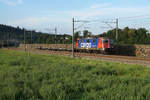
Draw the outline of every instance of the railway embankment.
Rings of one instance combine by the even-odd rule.
[[[145,57],[149,57],[150,59],[150,45],[119,45],[118,48],[113,52],[117,52],[114,54],[129,56]],[[64,49],[68,50],[72,49],[72,44],[26,44],[26,48],[51,48],[60,49]],[[20,44],[19,48],[20,46],[20,48],[24,48],[25,45],[24,44]]]

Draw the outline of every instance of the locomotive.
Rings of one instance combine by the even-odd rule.
[[[108,38],[104,37],[99,37],[101,38],[87,38],[77,39],[76,46],[77,49],[80,50],[85,50],[95,52],[93,51],[97,52],[97,51],[102,53],[111,52],[112,51],[114,47],[113,43],[113,39]]]

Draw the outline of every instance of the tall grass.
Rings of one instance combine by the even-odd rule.
[[[149,100],[150,96],[150,69],[137,65],[132,65],[117,63],[111,63],[99,61],[81,59],[77,58],[75,59],[67,57],[59,56],[31,54],[29,58],[26,53],[13,51],[4,50],[0,50],[0,100],[58,100]]]

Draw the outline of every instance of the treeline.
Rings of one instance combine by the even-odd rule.
[[[91,34],[93,33],[87,30],[83,30],[83,33],[80,31],[75,32],[74,36],[74,40],[77,40],[79,38],[83,38],[92,37],[96,37],[96,36]],[[82,33],[82,34],[81,35],[81,33]],[[99,37],[100,37],[100,36],[99,35]]]
[[[150,33],[144,28],[135,29],[133,28],[126,27],[123,29],[119,29],[118,32],[118,43],[121,44],[150,44]],[[80,38],[92,37],[96,38],[103,37],[108,37],[113,39],[115,43],[117,43],[116,38],[116,29],[111,29],[113,30],[110,30],[101,34],[97,35],[93,35],[92,33],[87,30],[84,30],[82,35],[81,36],[81,31],[76,32],[75,35],[75,39]]]
[[[71,36],[66,34],[62,35],[49,34],[47,33],[37,32],[34,30],[27,30],[23,28],[9,26],[1,24],[0,25],[0,44],[4,44],[2,45],[13,43],[24,43],[24,31],[25,33],[25,37],[26,43],[30,44],[31,43],[44,43],[48,44],[59,43],[57,44],[66,43],[71,43],[72,38]]]
[[[45,33],[39,32],[34,31],[36,30],[27,30],[23,28],[9,26],[0,24],[0,47],[1,45],[5,45],[7,44],[11,45],[15,44],[16,45],[22,43],[24,43],[24,31],[25,33],[25,37],[26,43],[30,44],[31,43],[36,43],[51,44],[58,43],[56,44],[61,44],[68,43],[66,44],[72,43],[72,36],[70,35],[65,34],[63,35],[58,35]],[[118,40],[119,44],[150,44],[150,33],[144,28],[135,29],[133,28],[126,27],[123,29],[119,29],[118,32]],[[115,44],[116,42],[116,29],[112,29],[102,34],[96,35],[92,34],[92,32],[87,31],[89,30],[84,30],[82,34],[81,35],[81,31],[77,31],[74,36],[75,42],[77,39],[78,38],[82,38],[93,37],[97,38],[102,37],[108,37],[114,39]]]
[[[123,29],[119,29],[118,32],[119,32],[118,35],[118,43],[121,44],[150,44],[150,33],[144,28],[138,28],[138,29],[126,27]],[[98,36],[108,37],[114,39],[115,43],[116,41],[116,29],[112,29],[114,30],[109,30],[109,31]]]

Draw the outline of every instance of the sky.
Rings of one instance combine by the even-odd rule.
[[[134,28],[145,27],[149,30],[150,22],[150,1],[148,0],[0,0],[0,24],[5,24],[13,26],[18,26],[23,27],[27,29],[33,29],[39,31],[51,32],[51,34],[56,26],[57,28],[59,33],[64,34],[64,33],[68,34],[72,34],[72,18],[75,18],[75,20],[82,20],[91,21],[88,23],[79,22],[75,24],[76,31],[87,29],[93,33],[94,34],[99,34],[110,29],[115,28],[115,24],[114,23],[110,23],[106,24],[105,22],[115,22],[116,17],[117,18],[119,19],[119,28],[123,28],[127,26]]]

